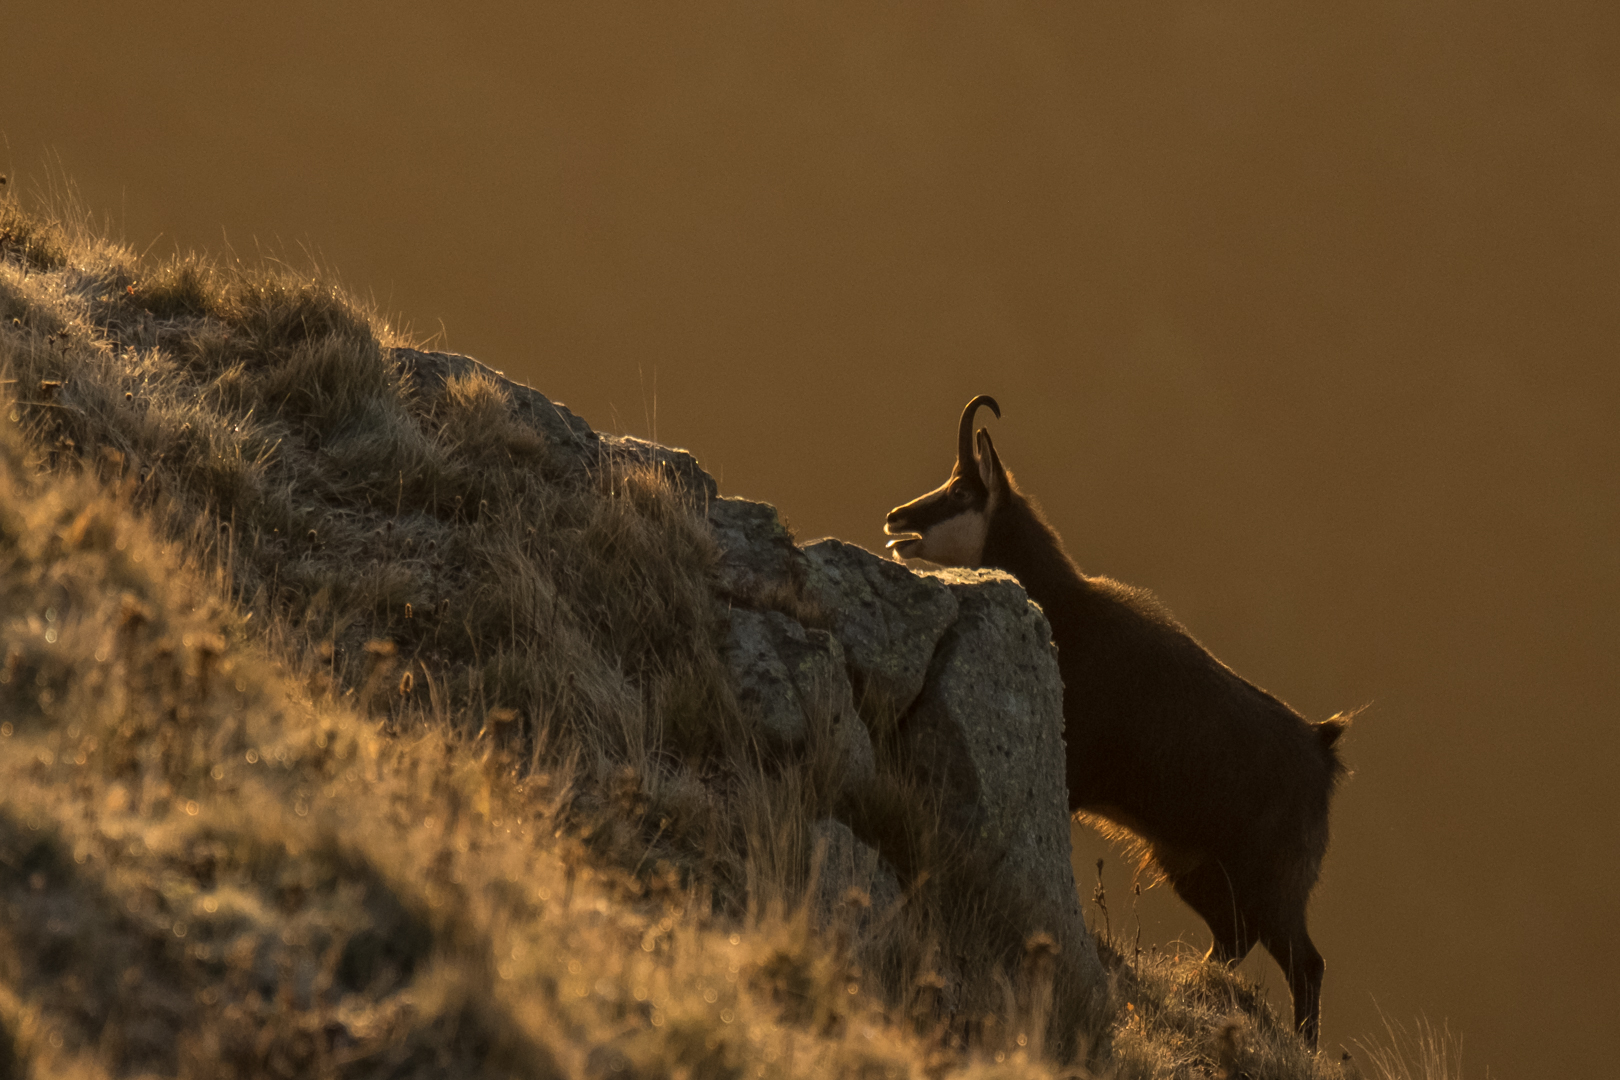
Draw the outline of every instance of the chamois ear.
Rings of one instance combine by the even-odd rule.
[[[1008,487],[1008,478],[1006,472],[999,459],[988,431],[981,428],[977,433],[977,463],[980,480],[993,499],[1004,497]]]

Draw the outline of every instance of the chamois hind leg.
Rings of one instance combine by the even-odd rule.
[[[1218,861],[1209,860],[1191,869],[1170,875],[1172,888],[1208,924],[1213,936],[1213,944],[1206,958],[1228,964],[1242,960],[1252,949],[1257,939],[1253,920],[1245,916],[1240,895],[1232,879]]]
[[[1321,993],[1325,970],[1325,962],[1309,937],[1302,912],[1297,918],[1291,920],[1287,932],[1279,935],[1267,934],[1263,939],[1265,946],[1286,974],[1293,1001],[1296,1028],[1308,1045],[1315,1049],[1318,1043]]]

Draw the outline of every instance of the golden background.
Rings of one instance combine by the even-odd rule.
[[[775,502],[805,539],[830,533],[877,548],[885,511],[944,479],[958,410],[976,392],[999,397],[998,448],[1086,569],[1153,588],[1216,655],[1314,718],[1370,702],[1344,746],[1351,767],[1311,925],[1328,965],[1324,1045],[1333,1049],[1423,1015],[1464,1035],[1470,1075],[1597,1075],[1612,1069],[1620,942],[1620,733],[1620,23],[1613,3],[591,3],[458,7],[421,3],[214,5],[186,0],[165,5],[21,2],[0,15],[0,165],[25,194],[69,181],[129,242],[320,261],[408,324],[565,402],[596,425],[692,448],[729,493]],[[1162,887],[1132,907],[1127,866],[1087,833],[1076,831],[1079,878],[1089,894],[1096,854],[1107,854],[1110,925],[1149,944],[1208,942],[1205,928]],[[1287,1001],[1276,967],[1255,958],[1247,966]]]

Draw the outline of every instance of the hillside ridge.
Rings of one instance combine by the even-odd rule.
[[[1118,1075],[1341,1076],[1341,1068],[1304,1052],[1257,992],[1220,967],[1098,943],[1108,974],[1082,966],[1089,943],[1065,855],[1005,861],[1014,806],[987,795],[969,674],[949,692],[932,662],[938,642],[969,633],[1021,641],[1027,718],[1053,713],[1044,622],[1011,580],[993,574],[925,578],[837,541],[798,546],[769,506],[723,498],[691,454],[609,434],[470,358],[420,350],[327,279],[188,256],[144,263],[83,224],[0,201],[0,592],[0,893],[11,917],[0,934],[0,1071],[31,1075],[389,1075],[498,1072],[540,1076],[1050,1075],[1063,1067]],[[1059,867],[1074,922],[1034,924],[1035,866]],[[901,721],[926,686],[943,705],[924,760]],[[966,843],[983,828],[1001,847]]]

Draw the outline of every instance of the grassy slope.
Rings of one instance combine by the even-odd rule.
[[[976,1020],[966,1041],[937,1014],[930,956],[995,938],[992,926],[951,924],[925,880],[852,949],[847,934],[814,935],[796,906],[811,876],[808,823],[831,810],[826,761],[767,762],[738,723],[717,650],[722,616],[711,595],[713,548],[696,507],[655,468],[609,453],[585,470],[514,413],[508,389],[472,368],[432,383],[398,360],[393,332],[327,282],[277,269],[224,266],[189,257],[145,265],[94,232],[0,203],[0,663],[0,1039],[0,1075],[398,1075],[442,1071],[553,1075],[1050,1074],[1028,1034],[1040,1031],[1039,968],[986,980],[965,1001]],[[1115,958],[1117,1005],[1100,1070],[1122,1076],[1338,1077],[1343,1069],[1308,1057],[1249,986],[1196,960]]]

